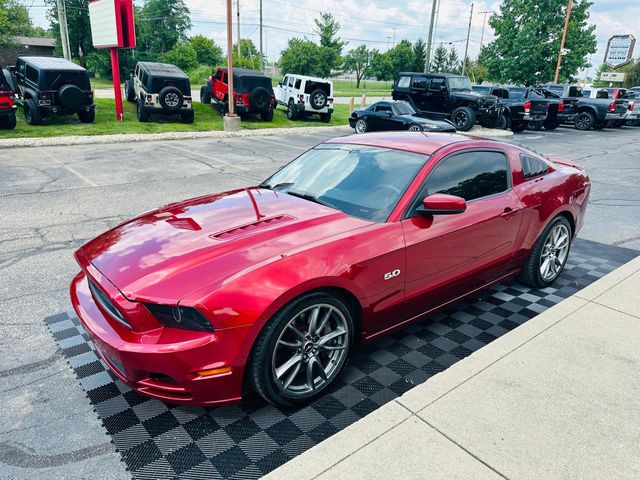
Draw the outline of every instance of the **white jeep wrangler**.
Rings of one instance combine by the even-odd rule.
[[[293,120],[306,114],[319,114],[321,121],[326,122],[330,121],[333,110],[333,83],[329,80],[301,75],[287,74],[274,90],[277,103],[287,108],[286,114],[288,119]]]

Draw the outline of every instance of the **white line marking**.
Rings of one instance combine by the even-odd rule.
[[[170,148],[176,149],[189,154],[199,156],[206,159],[238,170],[244,171],[248,171],[251,169],[241,166],[237,165],[212,157],[193,151],[172,145],[169,145]]]
[[[302,151],[306,151],[310,149],[309,148],[301,147],[293,145],[284,144],[260,138],[253,137],[254,140],[270,144],[279,146],[283,148],[290,148],[297,149]]]
[[[89,185],[93,187],[98,187],[99,185],[94,182],[84,175],[78,172],[70,166],[66,165],[63,167]]]

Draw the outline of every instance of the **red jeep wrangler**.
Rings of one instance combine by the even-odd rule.
[[[16,125],[16,116],[15,114],[17,107],[15,103],[15,96],[6,77],[9,72],[0,70],[0,128],[7,129],[14,129]]]
[[[271,79],[260,72],[248,69],[233,69],[234,91],[233,95],[235,100],[236,112],[241,115],[259,114],[262,120],[270,122],[273,118],[273,111],[275,107],[275,96],[273,91]],[[200,99],[203,104],[210,104],[212,100],[221,105],[225,114],[228,110],[228,73],[226,68],[217,68],[207,80],[207,85],[201,87]]]

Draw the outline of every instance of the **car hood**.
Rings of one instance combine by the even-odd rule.
[[[448,129],[453,127],[452,123],[446,120],[435,119],[424,116],[418,113],[412,114],[403,115],[401,116],[412,120],[422,125],[427,124],[433,124],[438,126],[442,128]]]
[[[212,288],[234,275],[255,265],[276,259],[288,251],[302,248],[313,242],[369,225],[369,222],[351,217],[337,210],[279,192],[257,188],[248,188],[194,199],[170,205],[141,215],[110,230],[81,247],[76,254],[81,265],[91,264],[113,283],[128,300],[172,303],[207,285],[215,284]]]
[[[479,93],[470,91],[457,91],[453,93],[455,93],[456,97],[474,101],[477,100],[481,101],[484,103],[498,103],[498,97],[494,95],[486,94]]]

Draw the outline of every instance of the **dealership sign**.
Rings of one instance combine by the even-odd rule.
[[[604,63],[615,68],[622,66],[630,62],[633,52],[636,40],[633,35],[615,35],[610,38],[608,42],[604,60]]]
[[[602,72],[600,75],[600,79],[601,81],[612,82],[624,82],[625,78],[625,73],[619,72]]]

